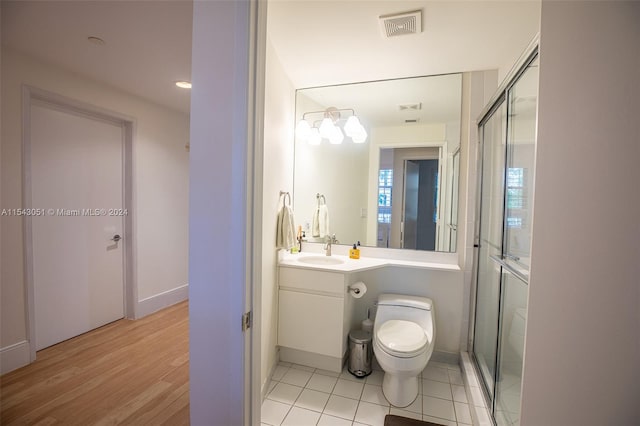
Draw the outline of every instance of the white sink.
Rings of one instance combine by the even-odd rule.
[[[297,259],[300,262],[308,264],[319,265],[334,265],[343,264],[344,262],[343,260],[335,257],[327,256],[304,256]]]

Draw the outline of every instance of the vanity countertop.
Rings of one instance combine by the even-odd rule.
[[[408,260],[401,260],[381,258],[365,257],[358,259],[352,259],[347,256],[341,255],[333,255],[329,257],[335,259],[336,263],[327,264],[309,263],[304,262],[304,258],[318,258],[319,261],[325,255],[316,253],[301,253],[293,254],[286,252],[281,255],[278,265],[282,266],[305,269],[335,272],[344,272],[346,273],[376,269],[389,266],[395,266],[435,270],[456,271],[460,271],[460,267],[456,264],[450,264],[429,262]]]

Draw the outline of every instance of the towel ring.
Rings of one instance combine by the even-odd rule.
[[[280,192],[280,196],[281,198],[284,194],[283,202],[283,206],[287,205],[287,198],[289,206],[291,203],[291,197],[289,192],[281,191]]]
[[[324,195],[319,193],[318,192],[316,196],[318,203],[319,206],[322,198],[322,204],[326,204],[326,199]]]

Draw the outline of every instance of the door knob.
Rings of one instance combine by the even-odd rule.
[[[117,242],[121,240],[123,238],[120,235],[116,234],[116,236],[115,234],[111,240],[115,242]]]

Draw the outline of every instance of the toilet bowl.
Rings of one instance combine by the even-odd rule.
[[[426,366],[433,352],[435,337],[434,307],[431,299],[422,297],[393,294],[381,294],[378,299],[378,307],[374,323],[373,340],[373,349],[377,360],[384,372],[383,386],[383,392],[388,401],[396,407],[405,407],[411,404],[417,397],[419,390],[419,375]]]

